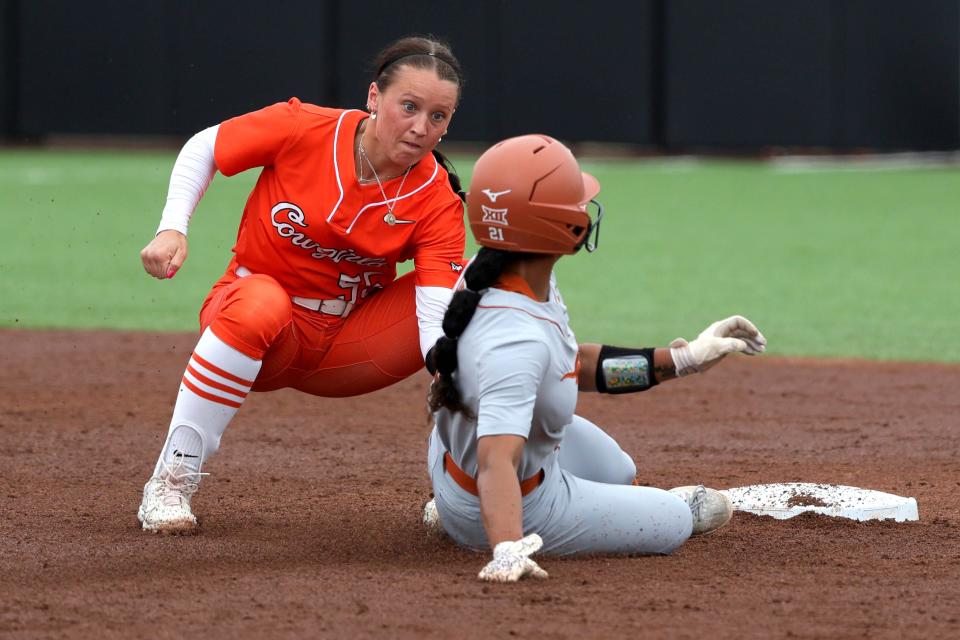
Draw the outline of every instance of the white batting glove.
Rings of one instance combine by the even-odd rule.
[[[529,556],[539,550],[542,546],[543,542],[539,535],[531,534],[519,540],[502,542],[496,545],[493,551],[493,560],[484,567],[477,576],[481,580],[495,582],[515,582],[522,578],[529,576],[534,578],[543,579],[548,578],[548,573],[539,567]]]
[[[709,325],[693,342],[678,338],[669,344],[678,377],[708,370],[729,353],[738,352],[753,356],[766,350],[767,340],[754,324],[744,317],[736,315]]]

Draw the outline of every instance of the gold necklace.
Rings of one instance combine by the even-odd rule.
[[[399,187],[392,203],[387,196],[380,178],[372,162],[367,154],[363,145],[362,135],[358,145],[358,150],[361,160],[365,160],[372,172],[383,198],[387,211],[383,219],[387,224],[392,226],[396,224],[397,220],[393,212],[396,206],[396,202],[399,197],[411,167],[407,167],[402,174],[403,178],[400,183]],[[358,179],[362,181],[363,163],[360,162],[361,173]],[[400,176],[394,176],[392,179]]]

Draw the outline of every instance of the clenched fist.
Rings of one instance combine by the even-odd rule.
[[[141,260],[147,273],[159,279],[172,278],[182,265],[187,256],[187,239],[181,232],[173,230],[166,230],[159,233],[140,253]]]

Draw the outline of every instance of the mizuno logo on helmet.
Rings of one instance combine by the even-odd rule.
[[[508,209],[495,209],[488,207],[485,205],[481,205],[482,213],[482,222],[496,224],[504,226],[510,226],[507,219]]]
[[[513,190],[509,189],[498,192],[493,192],[489,189],[483,189],[481,192],[489,198],[492,203],[495,203],[498,197],[502,195],[508,194]]]

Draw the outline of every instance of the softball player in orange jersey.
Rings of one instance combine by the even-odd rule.
[[[186,232],[190,216],[216,172],[229,176],[257,166],[263,168],[244,209],[231,262],[204,302],[200,315],[202,334],[185,371],[164,447],[145,489],[138,516],[144,530],[182,533],[198,526],[190,502],[200,480],[203,462],[218,449],[222,433],[249,392],[291,387],[319,396],[349,396],[371,392],[406,378],[423,366],[425,354],[440,335],[443,312],[461,267],[465,235],[459,182],[435,148],[447,129],[459,100],[461,81],[460,65],[445,45],[425,38],[404,38],[385,48],[378,57],[376,77],[368,89],[367,112],[316,107],[293,99],[227,121],[197,134],[185,145],[173,169],[167,203],[157,236],[140,254],[146,271],[157,278],[171,278],[187,256]],[[413,258],[415,272],[396,279],[396,264]]]
[[[525,576],[548,577],[529,556],[541,548],[551,554],[608,553],[669,553],[693,534],[707,532],[727,523],[733,511],[724,494],[699,486],[664,490],[633,485],[636,469],[630,457],[600,428],[574,414],[578,390],[618,393],[643,391],[662,381],[705,370],[733,351],[754,354],[765,351],[766,340],[751,322],[738,315],[713,324],[690,343],[678,338],[669,348],[633,349],[577,343],[552,271],[560,256],[596,247],[602,209],[595,200],[600,184],[582,172],[570,151],[551,137],[532,135],[509,139],[491,148],[476,162],[467,203],[470,225],[481,250],[467,267],[443,321],[444,334],[433,351],[439,373],[430,391],[436,425],[429,440],[428,465],[435,497],[425,510],[425,519],[439,522],[456,543],[475,549],[493,549],[493,558],[478,575],[485,581],[515,581]],[[586,211],[591,202],[599,208],[595,222]]]

